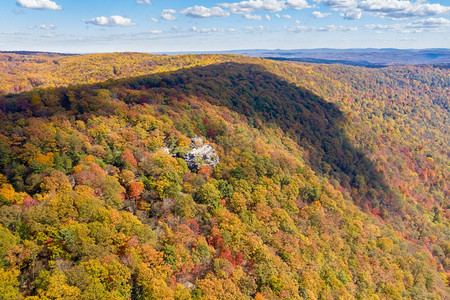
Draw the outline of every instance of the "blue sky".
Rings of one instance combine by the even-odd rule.
[[[155,52],[190,51],[210,51],[244,49],[298,49],[323,48],[450,48],[450,0],[247,0],[187,1],[137,0],[0,0],[0,50],[24,50],[80,53],[126,51]]]

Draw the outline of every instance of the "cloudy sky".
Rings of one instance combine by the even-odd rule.
[[[220,0],[214,1],[186,0],[182,1],[158,0],[0,0],[0,50],[33,50],[77,53],[127,51],[158,52],[185,51],[209,51],[243,49],[296,49],[319,48],[450,48],[450,0],[248,0],[244,1]]]

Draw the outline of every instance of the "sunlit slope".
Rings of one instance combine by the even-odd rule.
[[[72,84],[93,83],[112,78],[120,78],[174,70],[182,68],[211,64],[217,62],[248,60],[242,56],[228,55],[186,55],[172,56],[137,53],[115,53],[103,54],[69,55],[23,54],[9,53],[0,53],[0,93],[17,93],[30,90],[37,87],[67,86]]]

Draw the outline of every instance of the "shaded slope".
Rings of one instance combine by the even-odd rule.
[[[155,77],[144,77],[130,82],[126,80],[122,84],[126,87],[133,89],[142,89],[164,94],[169,100],[175,89],[178,94],[194,95],[206,100],[214,105],[225,106],[248,117],[251,124],[257,127],[261,122],[274,124],[290,135],[305,151],[305,158],[311,165],[314,170],[322,174],[329,175],[337,180],[345,187],[359,189],[359,197],[367,198],[374,202],[374,197],[378,198],[374,206],[396,205],[387,201],[388,188],[384,182],[381,174],[375,170],[374,166],[364,154],[353,147],[346,136],[345,129],[347,122],[342,113],[335,105],[324,100],[308,90],[289,83],[270,72],[262,66],[248,64],[226,63],[222,64],[195,68],[167,74],[160,74]],[[369,190],[372,194],[368,196]]]

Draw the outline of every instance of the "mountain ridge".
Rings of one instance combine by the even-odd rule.
[[[305,65],[236,57],[202,56],[217,59],[204,65],[183,68],[190,56],[173,57],[172,65],[181,65],[178,70],[88,84],[34,89],[25,93],[0,96],[0,112],[3,121],[0,127],[1,176],[2,211],[0,215],[1,233],[11,246],[1,252],[2,269],[19,282],[19,274],[30,279],[26,285],[21,281],[21,293],[55,298],[54,284],[59,284],[59,295],[78,295],[87,298],[94,289],[106,297],[133,298],[157,297],[184,299],[205,297],[246,298],[263,296],[269,299],[330,297],[445,298],[446,288],[448,214],[445,199],[445,144],[445,133],[437,130],[446,117],[446,70],[423,67],[403,67],[379,70],[345,66]],[[196,172],[189,171],[181,159],[196,134],[213,146],[221,161],[215,169],[201,168]],[[393,192],[385,196],[373,176],[366,176],[362,158],[368,159]],[[136,218],[122,210],[124,202],[137,208]],[[427,136],[434,138],[422,146],[411,137],[412,133],[426,141]],[[13,260],[21,249],[30,251],[18,260]],[[108,276],[118,270],[122,276],[110,280]],[[35,231],[43,227],[43,237],[35,238]],[[399,207],[383,207],[385,199]],[[18,283],[10,283],[11,292],[19,289]],[[174,157],[162,151],[167,146]],[[32,257],[41,257],[35,266]],[[101,244],[101,235],[109,238]],[[38,218],[43,212],[48,220]],[[92,207],[93,215],[85,207]]]
[[[287,50],[277,49],[252,49],[213,51],[197,51],[175,52],[156,52],[153,54],[170,55],[197,54],[234,54],[255,57],[269,58],[290,60],[314,63],[320,63],[333,64],[338,63],[346,65],[352,65],[380,67],[385,67],[390,65],[409,64],[450,64],[450,48],[444,48],[405,49],[387,48],[349,48],[345,49],[325,48],[316,48],[314,49],[291,49]],[[33,51],[0,51],[0,53],[5,53],[27,55],[56,56],[85,55],[88,53],[81,53],[77,54],[69,53],[56,53]]]

